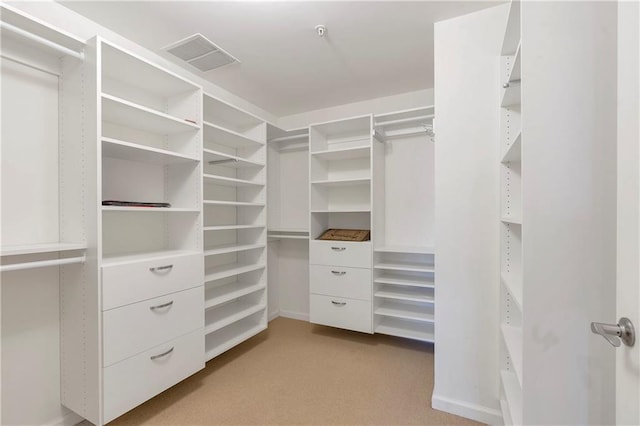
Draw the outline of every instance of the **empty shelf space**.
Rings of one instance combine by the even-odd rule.
[[[329,150],[312,152],[311,155],[317,158],[330,161],[335,160],[342,160],[360,158],[365,158],[371,156],[371,149],[368,145],[366,146],[356,147],[352,147],[340,149]]]
[[[383,302],[374,312],[376,315],[424,322],[433,323],[434,321],[434,317],[433,313],[426,312],[426,310],[423,306],[416,305],[388,302]]]
[[[30,244],[20,245],[12,245],[2,246],[0,249],[0,256],[12,256],[49,253],[58,252],[62,252],[80,250],[85,250],[88,246],[84,243],[72,243],[59,242],[55,243]]]
[[[203,179],[205,184],[236,187],[246,187],[251,186],[255,187],[264,186],[266,185],[262,182],[256,182],[240,179],[221,176],[207,174],[203,174]]]
[[[383,318],[375,327],[374,333],[377,333],[391,335],[420,341],[433,343],[435,340],[433,329],[433,324],[430,324],[404,320],[393,318]]]
[[[313,185],[329,187],[343,186],[358,185],[364,185],[372,183],[370,178],[357,178],[355,179],[344,179],[330,180],[312,181],[311,184]]]
[[[264,121],[240,109],[216,98],[208,93],[203,93],[203,109],[205,112],[205,119],[209,122],[225,128],[240,132],[245,132],[249,129],[255,128],[265,122]]]
[[[246,168],[253,167],[257,168],[264,167],[265,164],[248,159],[228,154],[209,149],[204,149],[203,152],[205,161],[212,165],[221,166],[232,168]]]
[[[507,87],[503,89],[501,104],[502,107],[507,107],[520,104],[521,100],[521,83],[518,81],[509,82]]]
[[[234,264],[229,264],[216,267],[205,271],[205,282],[208,282],[230,277],[249,272],[266,268],[265,267],[265,264],[251,264],[247,265],[243,264]]]
[[[385,286],[384,288],[380,289],[374,293],[375,297],[383,299],[391,299],[419,302],[430,303],[434,303],[434,297],[421,289],[397,287],[391,288]]]
[[[234,253],[251,250],[264,248],[266,246],[263,244],[230,244],[216,247],[208,248],[204,249],[204,256],[210,256],[230,253]]]
[[[213,143],[234,148],[241,148],[251,146],[259,146],[264,145],[264,143],[241,134],[209,122],[204,122],[204,139]]]
[[[207,362],[224,352],[250,338],[259,333],[267,328],[266,324],[252,319],[254,318],[246,318],[230,325],[216,332],[206,336],[205,345],[205,355]]]
[[[502,384],[506,399],[508,411],[514,425],[522,425],[523,410],[522,399],[522,392],[517,379],[514,373],[508,371],[502,370],[501,373]]]
[[[257,229],[266,227],[263,225],[215,225],[211,226],[206,226],[202,229],[205,231],[225,231],[234,230],[253,229]]]
[[[241,299],[237,301],[225,304],[221,306],[212,308],[206,311],[205,316],[205,335],[212,333],[220,329],[236,322],[265,309],[266,305],[263,303],[258,304],[245,302]]]
[[[516,304],[522,313],[522,301],[523,297],[522,284],[517,277],[511,275],[501,274],[501,278],[507,290],[511,295]]]
[[[521,43],[519,43],[515,52],[511,66],[511,69],[508,81],[512,82],[513,81],[519,81],[521,78]]]
[[[510,357],[512,366],[519,384],[521,387],[522,381],[523,357],[522,345],[523,347],[522,332],[522,328],[503,324],[501,327],[503,339]]]
[[[501,219],[502,222],[516,225],[522,225],[522,219],[521,217],[509,216],[503,216]]]
[[[102,94],[102,100],[103,120],[109,122],[126,126],[131,128],[148,131],[158,134],[171,134],[200,129],[198,125],[143,106],[108,94]]]
[[[124,141],[111,138],[102,137],[102,153],[103,157],[107,157],[140,162],[164,165],[189,162],[197,162],[201,160],[195,157],[182,154],[168,150],[156,148],[139,144]]]
[[[151,261],[156,260],[162,260],[168,258],[174,258],[178,256],[199,255],[201,252],[193,250],[166,250],[162,251],[158,251],[137,253],[132,253],[127,255],[107,256],[103,257],[102,266],[117,266],[129,264],[147,260]]]
[[[186,208],[164,207],[138,207],[116,206],[102,206],[102,212],[113,212],[117,211],[122,212],[151,212],[174,213],[198,213],[201,211],[198,209]]]
[[[419,277],[400,277],[389,275],[382,275],[374,279],[374,283],[393,285],[406,286],[424,288],[435,288],[434,281]]]
[[[232,201],[210,200],[204,200],[203,203],[206,206],[221,206],[244,207],[264,207],[265,203],[244,202],[238,201]]]
[[[264,283],[245,283],[237,281],[217,287],[211,288],[207,288],[205,291],[205,309],[209,309],[237,298],[265,289],[266,287]]]
[[[374,265],[374,269],[394,270],[398,271],[415,272],[434,272],[435,270],[433,265],[420,264],[414,263],[404,263],[396,262],[392,263],[388,262],[382,262]]]
[[[382,246],[374,248],[374,252],[383,253],[393,253],[416,254],[435,254],[435,248],[430,246],[425,246],[421,247],[415,246]]]
[[[522,139],[521,130],[517,132],[514,140],[504,154],[501,163],[513,162],[521,162],[521,141]]]

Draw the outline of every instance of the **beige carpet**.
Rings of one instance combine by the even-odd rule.
[[[268,330],[207,363],[205,369],[114,421],[111,425],[209,425],[230,424],[239,425],[276,424],[357,425],[372,424],[395,425],[442,425],[477,424],[471,421],[430,409],[430,400],[433,387],[433,345],[380,335],[370,335],[315,325],[306,322],[279,318],[270,323]]]

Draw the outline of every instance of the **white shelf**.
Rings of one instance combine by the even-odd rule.
[[[102,100],[103,120],[109,122],[126,126],[132,128],[147,131],[158,134],[172,134],[181,133],[187,131],[195,131],[201,129],[198,125],[143,106],[108,94],[102,94]]]
[[[223,231],[236,230],[253,229],[257,229],[264,228],[266,225],[215,225],[213,226],[206,226],[202,229],[206,232],[209,231]]]
[[[312,181],[311,184],[314,185],[326,187],[353,186],[351,185],[366,185],[371,183],[371,178],[358,178],[356,179],[348,179],[332,180]]]
[[[172,257],[198,254],[202,253],[200,251],[190,250],[166,250],[162,251],[147,252],[137,253],[133,253],[125,255],[115,255],[103,257],[102,266],[119,266],[134,263],[145,260],[151,260],[168,258]]]
[[[218,331],[214,334],[206,337],[205,356],[207,361],[212,359],[246,340],[263,331],[267,328],[266,324],[251,321],[251,317],[231,325]],[[215,340],[216,343],[211,342]]]
[[[80,250],[85,250],[88,246],[83,243],[69,243],[60,242],[56,243],[29,244],[21,245],[9,245],[0,247],[0,256],[12,256],[25,255],[40,254],[56,252],[60,252]]]
[[[206,93],[203,93],[203,108],[206,112],[205,119],[211,123],[225,128],[232,129],[237,132],[254,128],[265,122],[251,114],[237,108]],[[216,117],[213,121],[211,117]]]
[[[515,373],[520,389],[522,385],[523,355],[523,349],[522,328],[503,324],[501,327],[503,339],[507,348],[508,353],[511,360],[511,364]]]
[[[502,281],[507,289],[511,295],[514,301],[522,313],[523,306],[522,304],[523,296],[523,292],[522,285],[521,281],[517,282],[515,277],[505,274],[501,274]]]
[[[219,307],[215,307],[210,309],[205,312],[205,327],[204,331],[205,335],[210,334],[227,326],[263,310],[267,307],[264,303],[256,304],[239,301],[226,304]]]
[[[435,284],[432,280],[428,280],[423,278],[415,277],[408,278],[404,277],[400,278],[395,276],[382,275],[374,279],[374,283],[393,285],[414,287],[425,288],[435,288]]]
[[[204,200],[203,203],[206,206],[220,206],[243,207],[264,207],[265,203],[244,202],[236,201],[231,201],[209,200]]]
[[[389,263],[385,262],[383,263],[378,263],[374,265],[374,269],[393,270],[397,271],[416,272],[424,272],[431,273],[435,271],[435,267],[432,265],[427,265],[411,263]]]
[[[415,254],[435,254],[435,247],[431,247],[403,246],[382,246],[374,248],[374,252],[383,253],[392,253]]]
[[[396,304],[386,302],[374,310],[375,315],[411,320],[430,323],[434,323],[434,315],[431,313],[424,312],[424,308],[420,306],[396,303]]]
[[[501,219],[502,222],[505,223],[517,225],[522,225],[522,218],[518,217],[508,216],[503,216]]]
[[[199,158],[194,157],[167,150],[147,146],[106,137],[102,137],[102,156],[112,158],[163,165],[192,162],[200,162]]]
[[[213,150],[209,149],[203,149],[204,156],[205,162],[217,162],[216,166],[221,166],[231,168],[257,168],[264,167],[265,164],[244,158],[232,155],[227,154]]]
[[[210,270],[205,271],[205,282],[208,282],[230,277],[253,271],[264,269],[267,266],[264,264],[251,264],[247,265],[243,264],[228,264],[208,269]]]
[[[511,1],[509,7],[509,11],[501,52],[502,56],[513,55],[520,43],[520,34],[521,30],[520,17],[520,0]]]
[[[308,235],[309,231],[308,229],[302,228],[268,228],[268,232],[281,233],[298,233],[302,234],[303,233]]]
[[[308,240],[310,236],[306,235],[301,235],[281,234],[268,234],[268,238],[271,240],[280,239],[291,239],[304,240]]]
[[[515,374],[508,371],[502,370],[501,373],[502,384],[504,389],[508,410],[511,419],[514,425],[523,425],[523,415],[522,392]]]
[[[514,425],[513,421],[511,417],[511,413],[509,411],[509,407],[507,402],[505,399],[501,399],[500,402],[501,410],[503,417],[503,423],[505,426],[509,426]]]
[[[185,208],[163,207],[137,207],[115,206],[102,206],[102,212],[151,212],[174,213],[198,213],[201,211],[198,209]]]
[[[219,145],[227,146],[233,148],[241,148],[253,146],[259,146],[264,145],[264,143],[253,139],[232,130],[230,130],[212,123],[204,121],[204,140]]]
[[[311,155],[317,158],[330,161],[337,160],[342,160],[360,158],[368,158],[371,154],[371,147],[368,145],[366,146],[345,148],[312,152],[311,151]]]
[[[517,134],[513,142],[505,152],[501,161],[502,163],[513,162],[520,162],[522,153],[521,152],[521,128],[517,133]]]
[[[236,281],[222,286],[205,289],[205,309],[209,309],[222,304],[243,296],[263,290],[267,287],[264,283],[260,283],[256,284],[239,282]]]
[[[399,300],[419,302],[428,303],[434,303],[434,297],[430,295],[426,295],[422,289],[418,289],[406,288],[399,287],[391,289],[385,287],[385,288],[379,290],[374,293],[374,296],[378,298]]]
[[[310,213],[370,213],[372,209],[368,208],[370,209],[337,209],[311,210]]]
[[[208,174],[203,174],[204,183],[207,184],[235,187],[247,187],[252,186],[256,187],[265,186],[265,184],[261,182],[256,182],[240,179],[214,175]]]
[[[230,244],[226,245],[222,245],[214,248],[204,249],[204,256],[211,256],[230,253],[234,253],[251,250],[265,248],[264,244]]]
[[[521,101],[521,82],[510,82],[508,87],[503,89],[501,104],[502,107],[509,107],[515,105],[519,105]]]
[[[381,319],[379,324],[375,328],[375,333],[385,334],[427,342],[433,343],[435,341],[435,337],[433,331],[429,329],[425,330],[425,326],[432,327],[430,324],[421,323],[410,321],[405,321],[392,318]]]
[[[513,56],[513,62],[511,66],[511,69],[508,81],[517,81],[521,79],[521,45],[519,42],[515,53]]]

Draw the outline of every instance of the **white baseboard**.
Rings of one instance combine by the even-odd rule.
[[[279,316],[287,318],[305,321],[309,322],[309,314],[307,313],[303,313],[290,311],[286,311],[280,310]]]
[[[281,311],[277,310],[273,312],[270,312],[268,315],[268,322],[270,322],[276,318],[280,316],[280,312]]]
[[[434,394],[432,397],[432,408],[438,410],[446,412],[463,417],[478,421],[482,423],[493,425],[503,424],[503,420],[501,411],[482,406],[461,401],[437,396]]]
[[[74,426],[83,421],[84,418],[73,412],[69,411],[68,413],[59,418],[48,423],[49,426]]]

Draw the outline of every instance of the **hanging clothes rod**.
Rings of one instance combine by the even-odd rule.
[[[378,128],[387,126],[392,125],[410,123],[432,119],[436,116],[432,114],[433,115],[426,115],[406,118],[386,121],[382,121],[380,122],[376,121],[374,127]]]
[[[22,60],[15,58],[4,53],[0,53],[0,57],[7,60],[24,66],[56,77],[60,77],[60,73],[52,71],[48,69],[34,65]]]
[[[9,24],[5,22],[0,22],[0,28],[8,31],[33,41],[37,43],[59,52],[72,57],[82,60],[84,59],[84,54],[73,50],[55,43],[47,39],[29,32],[13,25]]]
[[[4,272],[40,268],[45,267],[66,265],[69,264],[84,263],[86,259],[84,255],[79,257],[68,258],[28,262],[24,262],[6,265],[0,265],[0,272]]]
[[[280,137],[272,139],[267,142],[271,143],[283,142],[287,141],[301,139],[308,139],[310,135],[306,134],[302,134],[300,135],[296,135]]]
[[[208,161],[209,166],[210,165],[214,165],[228,163],[236,163],[240,160],[236,159],[225,159],[221,160],[216,160]]]

